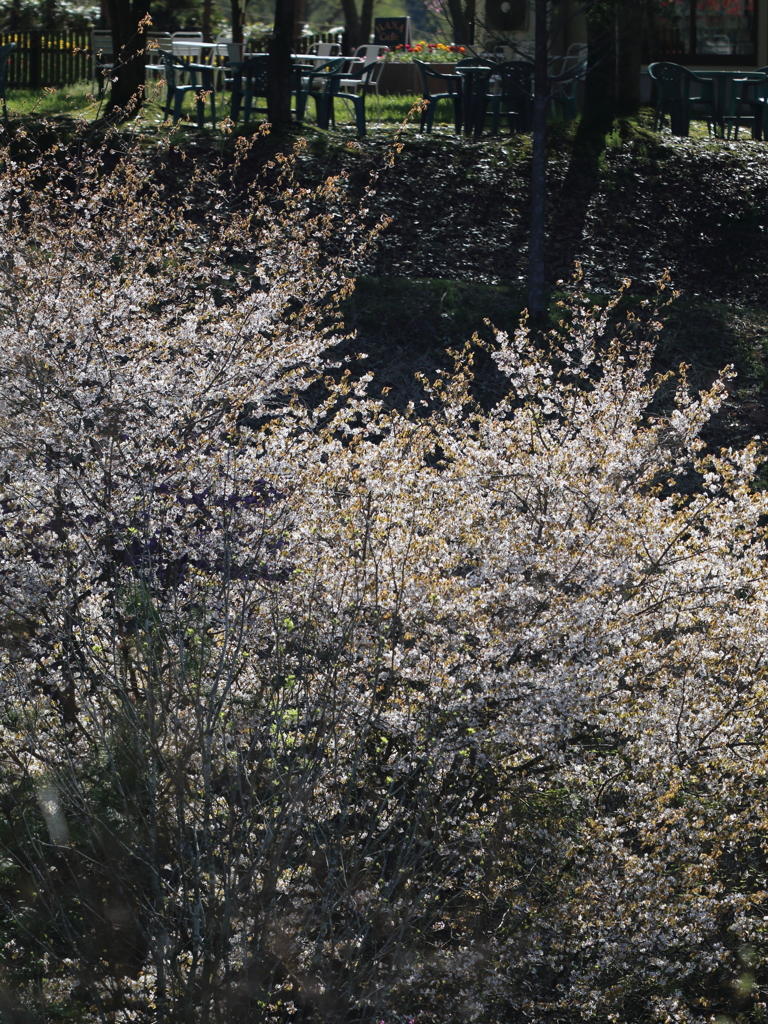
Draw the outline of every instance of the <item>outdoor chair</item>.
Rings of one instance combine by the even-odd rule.
[[[453,101],[455,129],[457,134],[461,132],[462,118],[462,106],[461,79],[454,75],[441,74],[432,70],[425,62],[417,60],[415,62],[419,70],[422,83],[422,98],[428,104],[421,112],[420,131],[424,132],[425,124],[427,133],[431,133],[438,102],[447,99]],[[447,88],[447,91],[431,92],[432,85],[438,90]]]
[[[654,122],[655,131],[662,127],[664,115],[669,115],[672,135],[686,137],[689,133],[692,109],[696,106],[704,110],[707,122],[708,130],[711,134],[714,121],[714,87],[712,81],[705,81],[685,67],[670,62],[659,62],[649,65],[648,70],[650,76],[656,85],[656,104]],[[700,91],[698,96],[691,96],[691,90],[694,85],[698,86]]]
[[[534,65],[527,61],[513,61],[496,66],[490,81],[492,87],[486,98],[490,102],[492,121],[491,134],[497,136],[502,116],[507,118],[510,132],[531,132],[533,125],[533,79]]]
[[[268,57],[264,55],[259,55],[248,58],[238,65],[233,65],[233,70],[230,111],[230,119],[237,124],[241,105],[244,99],[243,112],[243,123],[248,124],[252,112],[268,114],[266,103],[268,83]],[[264,106],[254,106],[254,100],[264,99]]]
[[[193,61],[201,64],[203,58],[203,50],[202,46],[194,47],[194,43],[203,43],[204,39],[204,34],[200,31],[179,31],[172,33],[172,44],[170,48],[177,58],[184,57],[186,61]],[[177,51],[177,43],[181,45]]]
[[[301,73],[295,87],[296,101],[296,118],[300,123],[303,119],[308,98],[312,97],[315,103],[317,123],[321,123],[324,107],[324,95],[328,77],[335,74],[340,76],[347,61],[346,57],[335,57],[317,65],[310,71]]]
[[[101,96],[104,91],[105,80],[109,72],[114,69],[113,39],[111,31],[93,30],[91,34],[92,68],[92,78],[97,90],[97,94]]]
[[[756,140],[768,139],[768,67],[763,67],[742,82],[736,105],[735,126],[735,138],[737,139],[742,117],[742,111],[745,106],[749,109],[752,120],[752,138]]]
[[[351,101],[351,97],[358,95],[363,85],[362,77],[365,71],[372,67],[371,71],[367,78],[367,90],[375,93],[377,105],[377,114],[380,120],[381,114],[379,84],[386,63],[379,57],[373,56],[362,66],[358,65],[358,71],[349,73],[340,80],[337,94],[343,101]],[[375,47],[366,47],[366,49],[382,49]]]
[[[366,67],[372,62],[387,53],[389,48],[386,46],[375,44],[368,44],[357,47],[354,56],[363,60]]]
[[[171,53],[172,47],[172,37],[170,33],[148,33],[146,37],[145,58],[145,71],[156,78],[163,77],[165,69],[160,53],[161,49]]]
[[[309,53],[318,56],[330,57],[341,55],[341,46],[337,43],[320,42],[311,47]]]
[[[587,67],[587,62],[586,58],[556,75],[549,77],[550,101],[555,108],[559,108],[560,115],[564,121],[570,121],[575,119],[577,115],[577,100],[579,83],[585,78]]]
[[[211,105],[211,120],[214,126],[216,122],[215,99],[212,88],[206,88],[204,84],[197,85],[196,70],[192,67],[184,64],[175,56],[167,51],[160,51],[166,84],[165,118],[170,116],[171,105],[173,105],[173,117],[174,123],[179,121],[181,117],[181,110],[185,96],[192,93],[196,96],[197,104],[197,122],[199,127],[204,127],[205,107],[205,97],[207,92]],[[188,70],[193,79],[190,84],[180,84],[179,79],[180,75]]]
[[[340,92],[342,84],[346,79],[345,74],[330,74],[326,76],[326,85],[323,93],[322,102],[318,118],[319,126],[326,129],[330,123],[335,125],[334,99],[338,97],[352,104],[355,113],[358,136],[363,137],[366,133],[365,100],[370,80],[380,63],[377,59],[364,66],[360,79],[355,79],[355,84],[361,88],[359,92]]]
[[[587,53],[588,53],[586,44],[575,43],[570,45],[566,53],[549,57],[549,68],[551,78],[556,79],[575,69],[577,65],[584,65],[586,68]]]
[[[5,95],[7,76],[10,57],[11,52],[16,48],[16,42],[0,46],[0,100],[2,100],[4,118],[7,119],[7,109]]]

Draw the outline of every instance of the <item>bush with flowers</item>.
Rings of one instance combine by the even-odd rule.
[[[455,354],[455,369],[421,381],[424,397],[402,408],[380,401],[332,354],[343,328],[338,312],[364,241],[353,219],[339,217],[344,183],[332,179],[313,192],[295,185],[287,161],[275,161],[281,187],[236,200],[225,167],[193,166],[185,188],[113,138],[104,152],[58,151],[21,163],[0,152],[0,1019],[9,1024],[375,1024],[507,1024],[692,1024],[764,1021],[768,1012],[768,495],[754,488],[761,446],[709,452],[699,436],[729,386],[726,371],[702,394],[651,373],[654,325],[633,320],[611,341],[607,313],[577,295],[554,334],[535,343],[524,326],[488,347],[505,387],[491,408],[475,400],[472,345]]]
[[[411,45],[401,44],[389,50],[384,56],[385,61],[392,63],[411,63],[415,58],[429,63],[452,63],[465,57],[465,47],[453,44],[437,43],[422,41]]]

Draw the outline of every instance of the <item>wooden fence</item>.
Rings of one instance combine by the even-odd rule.
[[[60,87],[90,78],[92,65],[89,32],[48,33],[40,31],[27,32],[0,33],[0,45],[13,42],[17,47],[11,52],[7,81],[8,88],[40,89],[46,87]]]
[[[90,79],[92,72],[91,32],[46,33],[41,31],[0,33],[0,46],[13,42],[17,46],[11,53],[6,83],[9,89],[17,88],[37,90],[46,87],[59,87]],[[340,31],[307,34],[300,39],[297,52],[305,52],[314,42],[340,42]]]

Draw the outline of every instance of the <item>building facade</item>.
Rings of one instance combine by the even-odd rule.
[[[634,0],[643,13],[638,19],[640,27],[643,64],[656,60],[668,60],[694,68],[718,66],[749,69],[768,65],[768,0]],[[533,50],[533,0],[476,0],[476,41],[488,45],[504,43],[514,45],[524,53]],[[587,32],[584,0],[562,0],[553,9],[554,51],[565,53],[573,44],[586,44]]]

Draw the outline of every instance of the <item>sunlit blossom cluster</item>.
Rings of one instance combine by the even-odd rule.
[[[657,323],[630,318],[612,341],[616,312],[576,293],[557,332],[534,342],[525,326],[487,347],[506,389],[490,409],[474,397],[475,342],[455,354],[455,371],[422,381],[423,403],[380,402],[368,393],[369,377],[334,354],[345,331],[339,309],[370,230],[345,204],[343,179],[309,192],[294,181],[288,159],[244,196],[240,170],[193,168],[183,191],[115,137],[103,152],[45,153],[21,163],[5,153],[0,174],[0,729],[0,949],[4,997],[24,1019],[129,1022],[278,1021],[495,1022],[760,1020],[765,1011],[768,593],[766,589],[768,498],[754,486],[760,447],[710,452],[700,433],[725,398],[728,372],[702,394],[650,370]]]

